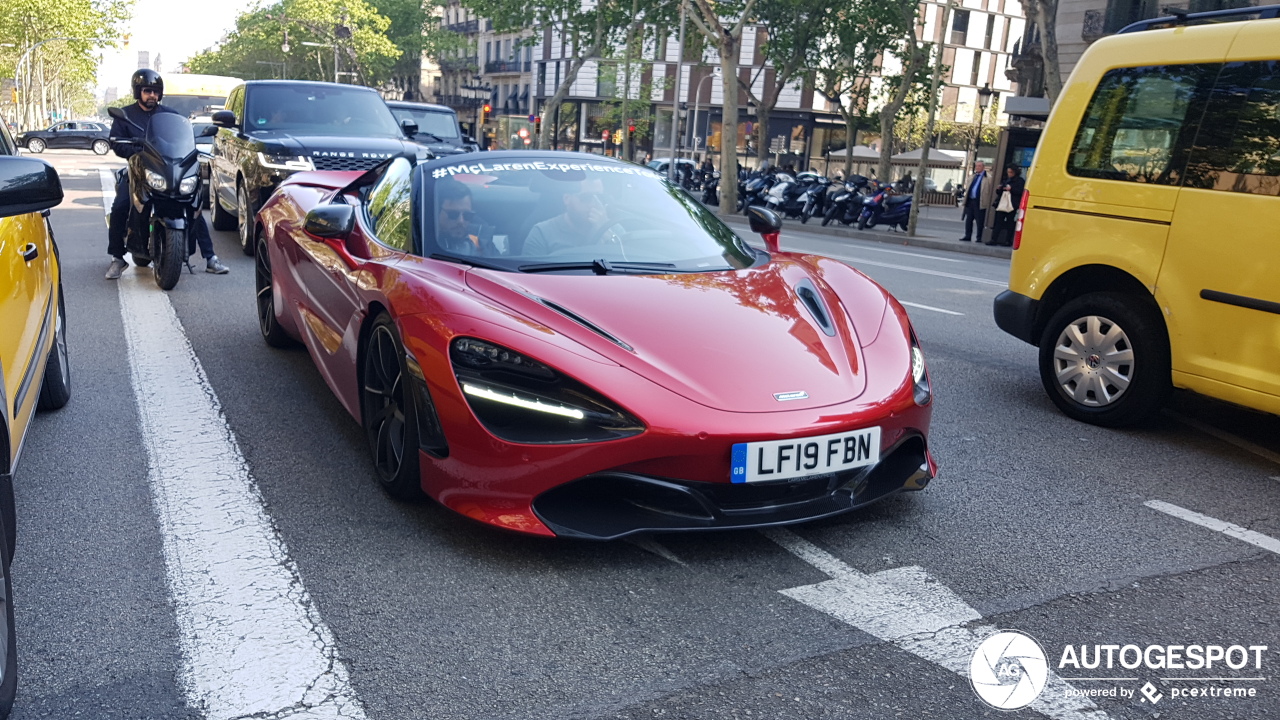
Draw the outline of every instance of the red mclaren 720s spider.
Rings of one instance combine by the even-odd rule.
[[[765,250],[749,245],[690,195],[647,168],[594,155],[513,150],[425,161],[396,157],[367,172],[302,172],[288,177],[256,216],[256,288],[261,333],[271,346],[304,343],[326,383],[365,430],[379,483],[394,497],[429,497],[475,520],[522,533],[605,540],[636,533],[758,527],[796,523],[846,512],[902,490],[922,490],[937,472],[926,442],[933,398],[924,359],[905,310],[883,288],[841,261],[778,250],[779,219],[767,210],[752,209],[752,230],[763,234]]]

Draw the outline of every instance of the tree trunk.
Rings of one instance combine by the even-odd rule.
[[[770,154],[769,149],[769,137],[768,133],[770,112],[772,108],[762,104],[756,104],[756,114],[757,130],[756,134],[757,140],[756,157],[761,161],[767,160]]]
[[[1041,51],[1046,95],[1052,107],[1062,90],[1062,84],[1056,36],[1056,20],[1057,4],[1056,0],[1033,0],[1029,2],[1032,18],[1039,28],[1041,37]]]
[[[722,216],[735,214],[737,209],[738,160],[737,153],[738,125],[738,89],[739,79],[737,74],[741,47],[741,38],[723,32],[718,50],[720,57],[724,100],[722,115],[722,129],[720,145],[721,160],[720,201],[719,212]]]
[[[536,149],[547,149],[551,147],[551,143],[548,137],[552,131],[551,120],[556,110],[568,95],[582,66],[588,58],[595,55],[597,47],[593,45],[588,52],[573,60],[567,73],[551,99],[544,104],[542,111],[540,127]]]
[[[846,112],[841,106],[841,114],[843,115],[846,125],[846,154],[844,168],[844,172],[846,180],[852,174],[853,156],[853,152],[856,135],[855,118],[852,112]]]
[[[882,182],[892,182],[891,157],[893,153],[895,127],[897,115],[905,103],[914,79],[918,66],[922,59],[915,40],[913,25],[913,32],[910,38],[910,52],[908,61],[903,69],[902,82],[890,99],[879,112],[881,136],[881,146],[878,170],[878,179]]]

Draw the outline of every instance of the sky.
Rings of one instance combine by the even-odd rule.
[[[214,45],[233,28],[238,15],[259,4],[257,0],[219,0],[194,2],[190,0],[136,0],[133,7],[133,17],[123,31],[131,35],[130,45],[125,50],[107,48],[99,68],[97,91],[100,95],[107,87],[116,86],[122,93],[127,92],[130,75],[137,69],[138,51],[149,51],[153,60],[158,52],[162,59],[162,73],[170,72],[188,57]]]

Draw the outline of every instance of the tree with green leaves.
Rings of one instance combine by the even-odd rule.
[[[713,2],[709,0],[692,0],[688,9],[688,19],[718,53],[722,71],[722,91],[723,95],[722,128],[720,145],[722,181],[719,186],[720,198],[719,213],[734,214],[737,207],[737,176],[738,168],[737,145],[738,134],[739,84],[738,72],[741,56],[743,31],[755,13],[756,0],[729,0],[725,2]]]
[[[96,48],[114,43],[120,36],[120,29],[129,16],[130,1],[124,0],[0,0],[0,16],[6,19],[0,26],[0,42],[13,47],[0,47],[0,76],[16,78],[18,91],[18,121],[24,128],[43,127],[55,109],[92,110],[92,87],[97,69]]]
[[[389,73],[389,82],[402,93],[412,90],[416,95],[421,78],[421,63],[424,55],[438,57],[466,45],[465,36],[443,29],[440,20],[440,9],[444,4],[443,0],[370,0],[377,11],[391,21],[386,33],[391,41],[402,53],[392,66]]]
[[[560,34],[569,59],[568,70],[553,95],[543,106],[540,131],[535,144],[536,149],[550,147],[551,120],[555,109],[563,103],[583,66],[588,61],[602,57],[614,43],[621,39],[632,19],[631,11],[633,4],[630,0],[600,0],[593,5],[578,0],[462,0],[464,6],[492,22],[494,31],[503,33],[528,31],[539,32],[548,27]]]
[[[831,12],[831,3],[827,0],[770,0],[758,6],[757,21],[766,26],[757,33],[757,44],[773,67],[763,66],[756,71],[756,75],[764,75],[766,79],[762,93],[758,98],[753,91],[754,75],[751,82],[742,82],[741,86],[756,109],[757,121],[757,157],[761,160],[767,159],[769,152],[768,128],[770,115],[786,87],[796,80],[808,76],[816,60],[818,42],[826,29],[827,17]],[[773,70],[771,78],[767,72]]]
[[[336,45],[338,61],[350,70],[358,84],[376,85],[390,78],[393,66],[404,53],[387,36],[391,21],[365,0],[283,0],[242,14],[237,20],[236,27],[217,47],[206,50],[188,60],[187,67],[193,72],[254,78],[261,71],[262,63],[285,63],[289,78],[332,81],[337,70],[334,63]],[[305,42],[318,43],[310,47]]]

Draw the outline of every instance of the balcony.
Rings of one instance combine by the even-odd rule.
[[[479,32],[479,19],[475,19],[462,22],[446,25],[445,29],[449,31],[461,34],[471,34]]]
[[[437,95],[438,103],[444,105],[457,109],[476,108],[484,104],[486,98],[460,95]]]
[[[520,73],[524,67],[524,71],[529,71],[529,63],[521,63],[518,59],[508,61],[493,61],[485,63],[485,72],[491,74],[501,74]]]
[[[470,56],[458,58],[460,57],[441,58],[439,61],[439,66],[442,72],[452,72],[456,71],[467,72],[471,72],[475,70],[479,67],[478,56]]]

